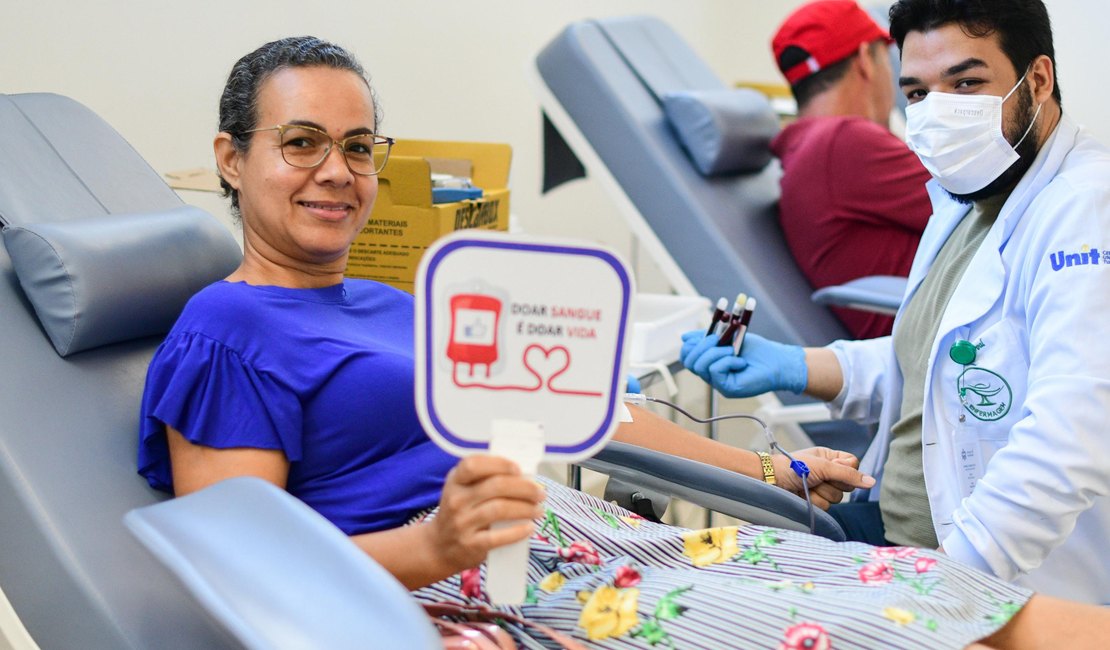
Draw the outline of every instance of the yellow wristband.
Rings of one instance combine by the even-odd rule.
[[[765,483],[772,485],[777,485],[774,465],[770,454],[766,452],[757,452],[760,459]]]

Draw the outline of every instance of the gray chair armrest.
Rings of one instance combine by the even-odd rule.
[[[443,648],[440,638],[424,611],[396,579],[353,544],[338,528],[285,491],[258,478],[237,476],[190,495],[133,510],[123,517],[127,526],[143,545],[186,586],[198,603],[229,632],[250,650],[270,650],[302,648]]]
[[[663,493],[750,523],[808,532],[810,518],[805,500],[782,489],[752,478],[710,465],[668,455],[621,442],[611,442],[595,456],[579,463],[583,467],[625,482]],[[815,509],[815,534],[837,541],[846,541],[845,533],[832,517],[820,509]]]
[[[896,314],[905,292],[907,279],[899,276],[869,276],[854,280],[844,284],[826,287],[812,293],[812,300],[818,304],[829,306],[843,307],[891,315]]]

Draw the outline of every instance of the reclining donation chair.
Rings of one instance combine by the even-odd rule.
[[[84,107],[56,94],[0,96],[0,212],[5,246],[0,249],[0,484],[0,588],[33,641],[43,648],[139,648],[234,647],[228,635],[199,615],[185,593],[124,529],[120,519],[130,509],[162,499],[135,472],[138,408],[147,363],[184,298],[236,266],[240,251],[228,232],[212,216],[187,206],[113,129]]]
[[[571,23],[536,56],[542,107],[555,131],[546,131],[549,147],[557,147],[559,134],[588,171],[627,198],[620,203],[633,230],[679,294],[733,297],[739,289],[758,297],[760,309],[751,331],[792,343],[823,344],[848,334],[830,312],[810,301],[811,287],[799,271],[785,243],[776,217],[780,171],[769,150],[769,140],[778,130],[777,119],[768,101],[755,91],[728,88],[668,25],[652,17],[624,17]],[[550,179],[549,188],[566,175]]]
[[[545,191],[587,174],[596,177],[615,198],[634,235],[656,262],[677,293],[730,298],[740,289],[759,298],[759,315],[751,330],[784,342],[819,346],[848,334],[827,308],[811,301],[812,289],[799,270],[785,242],[776,215],[781,170],[769,149],[770,140],[778,132],[778,120],[768,100],[756,91],[726,87],[698,55],[669,26],[654,17],[635,16],[582,21],[569,25],[536,55],[535,65],[536,87],[545,118]],[[856,302],[870,307],[860,291]]]
[[[759,308],[750,330],[778,341],[803,345],[823,345],[849,334],[826,306],[811,300],[812,289],[801,273],[785,243],[776,214],[781,171],[768,146],[778,128],[778,120],[766,98],[752,90],[726,87],[699,56],[667,25],[653,17],[620,17],[571,23],[538,53],[535,62],[535,85],[545,117],[545,191],[586,173],[599,180],[616,202],[638,243],[653,258],[678,294],[733,298],[738,290],[757,297]],[[863,429],[853,424],[824,422],[807,426],[806,431],[821,443],[862,453],[867,437]],[[876,299],[870,283],[849,289],[846,299],[825,291],[822,302],[864,304]],[[779,395],[783,403],[798,403],[797,396]],[[817,419],[828,419],[822,409]]]
[[[193,292],[235,269],[241,254],[231,234],[209,214],[184,204],[114,130],[78,103],[55,94],[0,95],[0,216],[4,241],[0,255],[0,648],[84,649],[262,648],[305,647],[423,647],[419,640],[404,645],[394,635],[417,640],[429,630],[422,613],[387,573],[359,554],[336,529],[284,493],[245,483],[222,483],[184,499],[168,501],[135,472],[138,414],[147,365],[159,342]],[[615,445],[591,463],[659,486],[676,479],[680,496],[752,521],[804,530],[810,521],[802,500],[756,480]],[[824,512],[816,513],[817,532],[841,540],[843,532]],[[123,516],[133,511],[128,520],[142,544],[124,527]],[[258,561],[273,557],[289,558],[283,566]],[[372,594],[379,616],[370,614],[365,603]]]
[[[195,291],[235,269],[242,254],[230,232],[210,215],[184,203],[113,129],[78,103],[55,94],[0,96],[0,223],[4,227],[0,261],[0,648],[87,649],[429,647],[438,639],[422,611],[395,580],[362,554],[335,528],[280,490],[229,482],[185,499],[168,501],[135,472],[139,403],[149,359],[187,300]],[[144,544],[130,534],[121,519],[132,510],[129,523]],[[345,580],[321,579],[340,570]]]

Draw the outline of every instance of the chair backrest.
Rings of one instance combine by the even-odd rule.
[[[127,214],[169,209],[183,205],[182,200],[113,128],[82,104],[63,96],[46,93],[0,95],[0,144],[0,223],[15,224],[82,219],[108,214]]]
[[[214,623],[193,602],[192,598],[126,531],[121,518],[131,509],[165,499],[135,473],[139,406],[147,365],[162,336],[158,334],[102,345],[86,340],[89,349],[60,357],[36,312],[50,301],[32,303],[37,284],[22,285],[6,246],[0,246],[0,550],[0,587],[31,636],[41,648],[236,648],[240,643]],[[147,223],[171,253],[178,241],[199,245],[207,257],[197,258],[194,270],[207,268],[213,280],[236,266],[240,252],[231,234],[210,215],[190,212],[160,178],[112,128],[78,103],[56,95],[0,95],[0,218],[10,227],[4,239],[17,230],[35,240],[37,224],[119,225],[119,213],[151,213]],[[108,249],[95,265],[82,258],[80,268],[128,265],[132,254]],[[72,313],[74,324],[86,318],[131,319],[149,306],[136,304],[112,314]],[[73,304],[89,308],[112,303],[94,296],[77,296]],[[58,250],[61,257],[91,252]],[[58,259],[42,259],[43,265],[58,265]],[[35,263],[23,260],[31,272]]]
[[[780,171],[775,161],[757,172],[707,177],[700,174],[679,142],[658,98],[677,91],[713,91],[727,88],[672,28],[653,17],[623,17],[572,23],[538,54],[535,65],[544,85],[571,121],[560,124],[553,110],[547,111],[557,129],[577,129],[583,138],[572,138],[592,149],[638,212],[634,233],[646,224],[698,293],[714,300],[722,295],[731,299],[739,290],[758,297],[760,310],[751,327],[752,331],[786,342],[819,346],[848,334],[827,308],[811,302],[811,287],[802,275],[786,245],[776,216]]]
[[[288,493],[255,477],[232,478],[190,495],[131,511],[124,521],[149,550],[186,585],[200,604],[250,650],[402,648],[420,649],[442,647],[442,642],[424,611],[397,580],[360,550],[335,526]]]

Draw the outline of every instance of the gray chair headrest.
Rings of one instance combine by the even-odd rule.
[[[64,356],[99,346],[168,332],[190,297],[205,286],[228,275],[240,263],[241,251],[228,230],[207,212],[189,205],[152,213],[99,216],[69,221],[5,227],[2,234],[15,272],[24,291],[57,352]]]
[[[761,171],[771,160],[770,142],[779,130],[778,119],[766,97],[753,89],[722,89],[718,90],[689,90],[667,93],[662,98],[663,111],[678,138],[702,176],[716,176]]]

